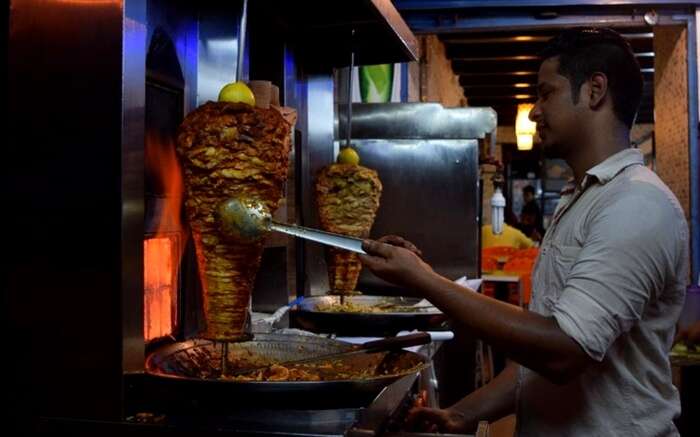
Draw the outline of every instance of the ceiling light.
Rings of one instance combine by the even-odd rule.
[[[536,123],[529,119],[529,115],[535,104],[527,103],[525,104],[519,104],[518,107],[515,126],[515,130],[518,150],[531,150],[533,146],[533,137],[536,132]]]

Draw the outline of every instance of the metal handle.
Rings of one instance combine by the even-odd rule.
[[[295,225],[284,224],[272,221],[269,229],[324,244],[362,254],[367,254],[362,248],[362,240],[358,238],[350,237]]]
[[[371,341],[361,344],[358,348],[368,352],[402,349],[402,348],[431,343],[432,339],[431,335],[425,332],[419,332],[417,333],[393,337],[389,337],[378,340]]]

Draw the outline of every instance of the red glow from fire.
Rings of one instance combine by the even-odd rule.
[[[181,170],[176,156],[173,142],[154,133],[147,135],[145,163],[148,169],[163,187],[165,196],[162,200],[156,235],[144,241],[144,339],[149,340],[165,336],[173,333],[177,317],[177,303],[178,271],[185,241],[182,231],[181,214],[183,191],[183,184]]]
[[[146,341],[170,334],[173,328],[173,296],[175,292],[175,285],[174,281],[177,277],[173,273],[173,241],[167,237],[157,237],[144,240],[144,262],[146,267],[144,273],[144,285],[145,289],[144,298],[145,311],[144,316],[144,334]]]

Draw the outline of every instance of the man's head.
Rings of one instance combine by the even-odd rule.
[[[529,185],[524,187],[522,191],[523,193],[523,197],[526,203],[532,201],[535,197],[535,190],[533,186]]]
[[[536,122],[545,152],[548,156],[566,158],[591,129],[598,126],[592,125],[592,120],[601,120],[601,116],[612,117],[609,121],[629,129],[633,124],[641,98],[643,81],[639,65],[628,43],[615,31],[608,29],[577,28],[565,31],[551,40],[541,54],[543,61],[538,74],[538,100],[529,117]]]

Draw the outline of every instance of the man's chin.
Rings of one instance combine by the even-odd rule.
[[[546,141],[542,141],[541,145],[541,149],[544,156],[548,158],[557,159],[563,158],[564,156],[562,148],[559,144],[555,143],[551,143]]]

